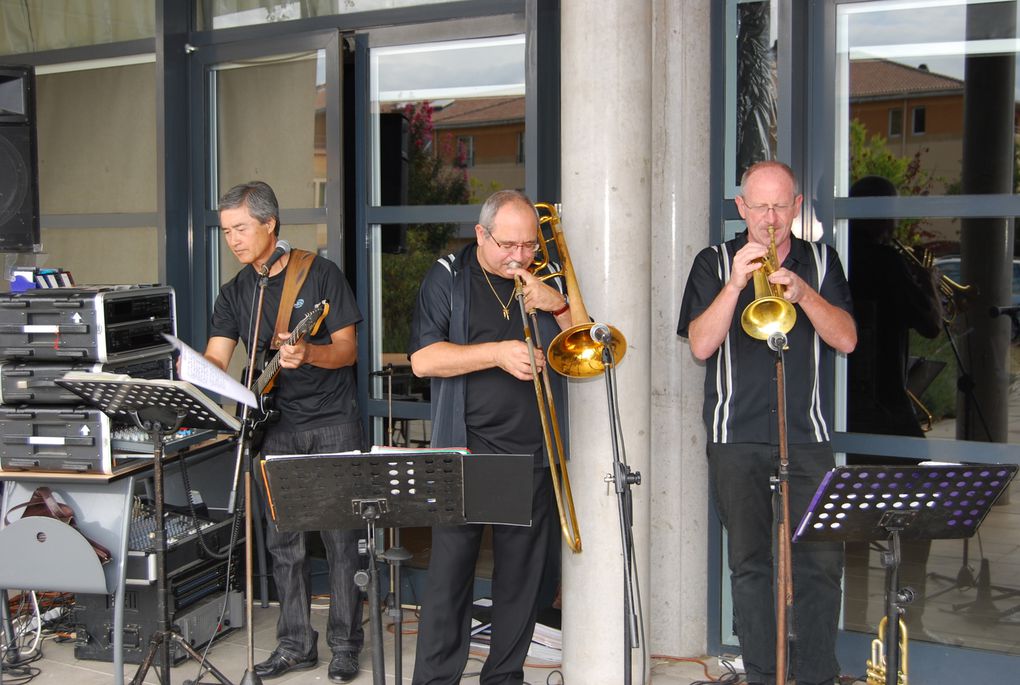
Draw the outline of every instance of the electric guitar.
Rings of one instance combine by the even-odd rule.
[[[250,388],[256,397],[261,415],[254,420],[253,426],[274,422],[279,416],[278,410],[274,409],[272,391],[280,369],[280,352],[278,351],[264,367],[261,373],[252,384]],[[281,345],[293,345],[308,334],[316,334],[329,309],[328,300],[322,300],[297,323],[290,335]]]

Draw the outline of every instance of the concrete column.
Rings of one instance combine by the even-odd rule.
[[[711,0],[654,0],[652,72],[653,96],[652,107],[651,310],[651,455],[646,484],[651,501],[650,590],[646,594],[652,629],[649,641],[652,652],[677,656],[701,655],[705,650],[708,585],[706,543],[708,501],[704,427],[701,419],[704,367],[693,360],[688,344],[675,335],[683,290],[695,254],[708,244],[709,224]]]
[[[614,324],[628,339],[628,350],[617,371],[621,421],[626,457],[632,469],[648,475],[650,440],[650,303],[651,115],[652,93],[651,68],[652,0],[563,1],[561,5],[561,172],[564,231],[587,308],[593,319]],[[564,677],[566,682],[615,685],[624,682],[623,556],[616,494],[603,480],[613,465],[605,384],[601,378],[570,383],[571,456],[570,473],[585,551],[576,556],[565,550],[563,568]],[[649,488],[647,484],[632,487],[638,583],[647,597],[648,582]],[[635,681],[640,681],[640,652],[633,651]]]
[[[674,336],[680,299],[693,255],[708,242],[709,166],[710,0],[606,0],[599,3],[563,0],[561,14],[563,227],[587,308],[594,319],[614,324],[628,338],[629,351],[617,370],[621,416],[627,462],[644,477],[641,485],[633,486],[637,574],[644,608],[644,647],[654,654],[701,655],[705,646],[707,481],[701,418],[703,369],[693,362],[687,346]],[[603,479],[613,464],[606,393],[602,379],[571,382],[571,477],[585,550],[578,556],[565,552],[563,575],[564,676],[567,682],[619,684],[624,678],[623,562],[616,495]],[[632,652],[634,682],[640,677],[640,651]]]

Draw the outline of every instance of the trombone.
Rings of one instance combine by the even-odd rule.
[[[577,378],[585,378],[601,374],[605,368],[600,355],[604,344],[595,341],[591,335],[592,324],[585,309],[560,225],[559,213],[554,205],[538,202],[535,206],[539,216],[538,244],[541,256],[530,266],[530,271],[543,282],[556,277],[564,278],[571,315],[571,326],[558,334],[546,350],[547,364],[562,375]],[[527,312],[524,300],[523,280],[516,277],[516,296],[519,304],[546,449],[562,534],[567,545],[575,553],[582,552],[582,542],[571,490],[565,452],[548,373],[538,373],[534,348],[542,348],[536,311]],[[618,330],[609,326],[611,338],[607,343],[618,361],[626,353],[626,341]],[[555,244],[562,265],[557,271],[550,257],[549,243]],[[550,238],[544,237],[543,228],[548,226]]]
[[[908,246],[897,239],[893,239],[893,248],[911,264],[928,273],[937,276],[937,285],[943,310],[943,320],[947,323],[952,323],[960,308],[960,300],[972,293],[972,285],[960,283],[942,273],[934,263],[934,256],[928,249]]]

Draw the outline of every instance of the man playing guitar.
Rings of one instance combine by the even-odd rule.
[[[261,451],[266,454],[310,454],[361,450],[364,446],[353,369],[357,356],[356,325],[363,319],[350,288],[338,266],[317,255],[308,260],[293,253],[274,256],[280,228],[278,201],[269,185],[257,181],[232,187],[218,201],[223,240],[243,266],[240,272],[222,287],[215,303],[205,357],[225,371],[239,339],[249,351],[253,338],[257,351],[281,367],[272,382],[279,419],[267,425]],[[270,521],[266,539],[273,562],[273,574],[280,602],[276,647],[269,658],[255,666],[255,673],[263,679],[276,677],[293,670],[317,667],[317,635],[310,623],[309,561],[304,533],[279,532]],[[326,642],[332,653],[327,675],[333,682],[348,682],[359,673],[358,657],[363,644],[362,599],[352,577],[359,567],[358,530],[320,531],[329,564],[330,602]],[[285,284],[290,266],[308,271],[289,275],[300,283],[289,317],[282,317],[286,330],[277,332],[278,310],[286,299]],[[259,280],[265,263],[271,262],[260,322],[253,322]],[[313,309],[324,302],[328,304],[305,336],[292,334]]]

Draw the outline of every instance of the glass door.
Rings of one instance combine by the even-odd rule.
[[[193,262],[205,265],[203,287],[195,291],[208,293],[204,301],[197,297],[192,312],[198,345],[204,345],[209,316],[219,287],[238,272],[239,264],[222,242],[218,225],[217,198],[232,185],[253,180],[265,181],[275,190],[281,209],[281,236],[294,247],[308,250],[335,261],[345,272],[353,289],[356,283],[343,258],[347,229],[345,223],[342,163],[342,88],[343,42],[338,31],[330,31],[282,38],[202,47],[192,65],[192,168]],[[236,354],[230,374],[238,378],[243,360]]]

